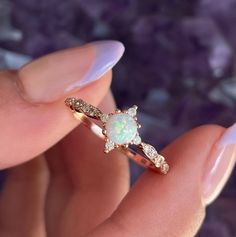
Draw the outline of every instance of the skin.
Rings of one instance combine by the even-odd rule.
[[[157,174],[148,170],[140,177],[133,187],[129,190],[129,175],[127,158],[115,150],[108,155],[102,154],[103,143],[77,122],[63,103],[65,96],[55,102],[38,105],[29,103],[20,95],[15,83],[16,79],[20,76],[28,76],[19,72],[1,71],[0,76],[0,94],[1,98],[0,109],[0,122],[2,131],[0,135],[0,169],[9,168],[9,174],[3,189],[0,194],[0,237],[80,237],[104,237],[108,236],[119,237],[143,236],[154,237],[158,236],[179,237],[187,237],[194,236],[199,228],[204,218],[206,206],[202,200],[202,189],[201,176],[206,161],[214,144],[225,130],[223,127],[212,125],[203,126],[192,130],[181,136],[165,148],[161,153],[167,158],[172,171],[166,176]],[[105,112],[115,111],[115,104],[109,89],[111,81],[111,72],[108,72],[103,78],[70,95],[82,98],[92,104],[97,105]],[[32,68],[30,74],[32,81],[36,75]],[[48,67],[42,59],[41,63],[43,67]],[[57,75],[56,71],[51,73],[52,77]]]

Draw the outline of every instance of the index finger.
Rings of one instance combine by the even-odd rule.
[[[50,147],[72,130],[79,123],[71,117],[70,112],[65,108],[64,101],[65,97],[69,94],[73,94],[87,100],[96,105],[100,102],[107,92],[109,88],[111,80],[111,69],[123,54],[124,49],[121,43],[110,41],[92,43],[82,47],[60,51],[43,57],[25,66],[17,72],[0,72],[0,96],[1,100],[0,107],[0,124],[1,128],[0,139],[0,169],[6,168],[27,161],[40,154]]]

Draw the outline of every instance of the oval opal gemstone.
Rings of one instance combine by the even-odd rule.
[[[123,113],[119,113],[121,114],[115,114],[109,117],[109,119],[106,124],[106,129],[108,138],[118,145],[121,145],[126,144],[132,141],[135,137],[137,133],[137,125],[135,120],[130,115]]]

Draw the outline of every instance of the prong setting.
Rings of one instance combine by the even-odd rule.
[[[161,173],[166,174],[169,170],[169,166],[162,155],[158,154],[158,153],[154,147],[150,145],[143,142],[137,130],[142,127],[137,121],[137,106],[135,105],[123,111],[116,109],[114,113],[106,114],[102,113],[99,109],[85,102],[81,99],[73,98],[67,98],[64,103],[72,110],[75,117],[80,120],[95,133],[101,138],[105,137],[105,143],[104,152],[108,153],[116,148],[126,149],[132,144],[138,146],[142,150],[146,157],[147,158],[142,158],[142,156],[135,157],[136,153],[131,150],[129,151],[124,150],[125,154],[140,164],[144,166],[153,169],[159,168],[158,169]],[[98,126],[87,120],[83,117],[85,115],[91,118],[99,120],[102,122],[102,129]]]
[[[137,123],[137,127],[140,128],[141,128],[141,124]]]
[[[103,123],[103,134],[109,141],[113,141],[114,145],[114,148],[118,148],[122,147],[127,148],[130,144],[134,144],[137,145],[141,143],[141,139],[137,130],[140,128],[140,124],[137,122],[137,118],[136,116],[138,107],[135,105],[129,108],[130,109],[124,110],[117,109],[116,108],[115,113],[111,113],[105,117],[105,115],[101,115],[101,120]],[[120,133],[121,138],[117,140],[114,136],[114,133]],[[111,126],[110,124],[112,119],[114,120],[115,116],[116,116],[117,121],[113,122]],[[130,131],[126,134],[122,134],[123,130],[128,130]],[[113,149],[105,149],[106,152],[109,152]],[[110,127],[112,126],[117,126],[114,128]],[[132,136],[130,134],[131,132]],[[127,122],[128,124],[125,123]]]

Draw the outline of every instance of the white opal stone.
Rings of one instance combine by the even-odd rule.
[[[132,118],[129,114],[121,113],[119,114],[115,114],[109,117],[109,118],[106,124],[106,129],[108,138],[118,145],[121,145],[129,143],[134,139],[137,133],[137,126],[136,122],[133,117]]]

